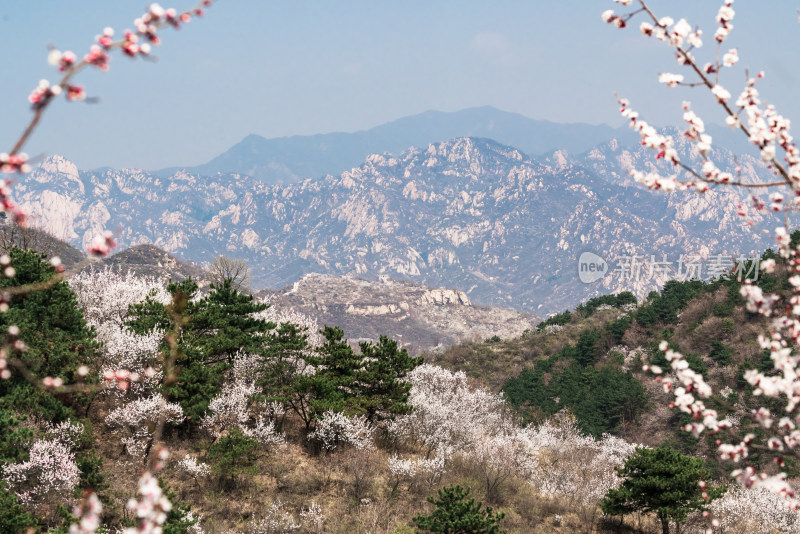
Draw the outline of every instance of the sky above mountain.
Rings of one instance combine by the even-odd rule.
[[[721,116],[711,112],[711,96],[698,90],[665,88],[657,83],[658,72],[680,72],[666,45],[644,39],[635,27],[620,31],[600,21],[600,12],[620,5],[607,1],[456,0],[385,2],[350,0],[343,2],[276,0],[220,0],[205,17],[176,32],[165,31],[155,64],[114,56],[110,72],[84,72],[78,80],[99,102],[93,105],[56,103],[26,149],[32,155],[62,153],[85,169],[102,166],[154,168],[205,163],[251,133],[269,137],[361,130],[430,109],[449,111],[486,105],[548,121],[621,125],[612,92],[627,96],[649,122],[666,125],[680,122],[682,100],[691,99],[708,123],[721,122]],[[5,73],[0,88],[3,122],[0,132],[0,151],[8,149],[30,119],[27,96],[40,78],[56,79],[57,71],[46,63],[47,43],[82,54],[105,25],[122,31],[140,14],[147,2],[29,0],[0,3],[0,68]],[[742,60],[721,82],[735,95],[742,87],[744,66],[768,73],[760,88],[764,98],[788,117],[800,117],[800,107],[795,90],[800,59],[786,52],[800,47],[800,25],[791,3],[737,2],[734,30],[724,49],[737,46]],[[651,4],[657,14],[684,18],[705,30],[705,46],[697,56],[713,58],[714,16],[721,2],[678,0],[655,0]],[[165,6],[188,9],[193,3],[177,0]]]

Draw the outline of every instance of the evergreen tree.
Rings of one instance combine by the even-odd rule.
[[[55,269],[39,253],[13,248],[10,252],[11,264],[17,273],[14,277],[0,280],[0,288],[11,288],[31,284],[43,284],[37,290],[12,296],[8,311],[0,315],[0,331],[6,332],[11,325],[19,327],[19,338],[26,344],[26,349],[16,355],[25,365],[32,376],[38,379],[48,376],[61,378],[66,383],[74,382],[77,377],[76,372],[81,365],[92,365],[98,346],[94,339],[94,331],[87,326],[75,295],[64,281],[53,283],[52,279],[56,274]],[[71,409],[87,402],[88,396],[84,394],[61,395],[57,397],[48,392],[34,386],[19,373],[14,373],[9,380],[0,380],[0,408],[10,408],[15,411],[36,414],[46,419],[57,421],[65,420],[72,413]]]
[[[209,447],[206,456],[210,463],[212,473],[216,475],[220,482],[226,481],[231,483],[239,474],[253,475],[258,472],[255,463],[258,458],[259,443],[254,439],[244,434],[237,428],[223,435]]]
[[[0,466],[5,463],[12,463],[26,460],[29,445],[33,439],[33,430],[19,426],[20,420],[10,411],[0,407]]]
[[[316,350],[316,355],[306,359],[317,368],[311,380],[303,381],[312,388],[310,404],[313,413],[316,417],[329,410],[336,412],[355,412],[357,394],[356,387],[356,381],[364,366],[363,357],[355,352],[348,343],[341,328],[327,326],[321,331],[326,342]]]
[[[39,532],[38,521],[26,511],[18,501],[16,495],[12,492],[8,490],[4,481],[0,480],[0,532],[11,534],[22,534],[30,531]]]
[[[198,301],[190,311],[190,321],[186,330],[191,337],[191,349],[198,352],[199,359],[206,365],[213,365],[219,363],[230,364],[238,352],[263,355],[269,338],[267,334],[275,328],[275,324],[256,317],[255,314],[269,308],[267,304],[256,303],[253,296],[239,292],[233,285],[231,279],[225,279],[220,285],[211,284],[211,293]]]
[[[406,349],[398,349],[398,342],[381,335],[377,344],[360,343],[361,355],[364,360],[364,369],[357,374],[358,382],[356,386],[359,408],[365,412],[368,420],[391,418],[396,415],[408,414],[413,410],[407,403],[411,387],[410,383],[402,380],[407,374],[423,362],[423,357],[411,358]]]
[[[137,333],[147,333],[157,326],[168,332],[175,331],[176,321],[181,321],[180,334],[178,339],[177,378],[173,381],[165,384],[163,390],[169,400],[180,404],[189,422],[198,421],[206,412],[211,399],[220,391],[225,375],[237,353],[242,352],[264,355],[269,338],[268,334],[275,328],[275,324],[256,317],[255,314],[266,309],[268,305],[255,303],[253,296],[243,294],[234,288],[230,280],[225,280],[219,285],[211,285],[211,292],[203,298],[195,299],[198,288],[197,284],[188,279],[178,283],[170,283],[167,288],[173,298],[173,303],[168,307],[151,298],[131,307],[130,313],[133,319],[127,323]],[[168,349],[165,340],[164,351]]]
[[[308,335],[303,328],[291,323],[282,323],[278,329],[268,334],[268,339],[258,371],[258,377],[256,384],[261,390],[256,396],[256,400],[267,403],[277,402],[286,410],[292,408],[302,416],[308,412],[307,405],[307,396],[304,392],[305,388],[297,389],[298,385],[297,374],[298,366],[303,364],[305,355],[309,349],[308,340]]]
[[[627,458],[623,466],[615,468],[618,474],[624,480],[619,488],[609,490],[600,503],[601,510],[608,515],[623,515],[638,511],[646,513],[654,513],[661,522],[663,534],[669,534],[669,522],[683,522],[690,512],[704,511],[710,502],[724,494],[726,487],[713,487],[709,484],[704,488],[709,498],[703,499],[704,489],[698,484],[710,478],[711,472],[706,469],[702,460],[688,457],[669,447],[660,447],[656,449],[637,447],[635,453]]]
[[[429,516],[417,516],[413,520],[419,528],[429,532],[448,534],[502,534],[506,532],[499,529],[498,524],[504,517],[504,513],[496,514],[491,507],[482,508],[482,503],[475,503],[475,498],[469,498],[470,490],[457,485],[446,487],[438,491],[438,500],[432,497],[428,497],[428,501],[437,507]]]

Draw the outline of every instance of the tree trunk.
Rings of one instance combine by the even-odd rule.
[[[664,517],[661,517],[662,527],[662,534],[669,534],[669,522],[668,518]]]

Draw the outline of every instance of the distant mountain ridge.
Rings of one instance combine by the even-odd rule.
[[[294,183],[306,178],[319,178],[327,174],[339,174],[360,164],[370,154],[399,153],[411,146],[425,146],[431,143],[461,137],[489,138],[506,145],[513,146],[529,155],[540,155],[560,148],[571,153],[580,153],[610,138],[631,140],[635,136],[625,128],[613,128],[606,125],[562,124],[528,118],[522,115],[486,106],[452,112],[430,111],[396,120],[367,130],[351,133],[332,133],[307,136],[296,136],[267,139],[258,135],[249,135],[228,150],[201,166],[181,168],[193,174],[212,175],[219,173],[237,173],[254,177],[267,184],[285,184]],[[180,168],[175,167],[156,172],[159,176],[168,177]]]
[[[579,282],[576,259],[587,249],[607,259],[613,270],[615,259],[626,255],[670,255],[674,261],[682,253],[710,254],[760,252],[771,244],[767,238],[746,230],[734,207],[746,201],[746,192],[722,188],[701,196],[690,192],[666,195],[629,184],[628,171],[632,166],[645,170],[660,166],[640,144],[626,145],[612,139],[577,157],[560,150],[542,158],[531,158],[515,148],[486,139],[461,138],[406,150],[395,156],[372,154],[360,165],[338,175],[281,186],[268,186],[257,178],[234,173],[205,177],[182,171],[165,178],[139,170],[80,171],[63,158],[51,157],[15,187],[16,196],[46,228],[70,242],[84,246],[104,228],[116,229],[122,246],[150,243],[188,260],[203,264],[221,253],[248,261],[255,287],[283,287],[310,273],[355,276],[372,280],[384,275],[464,291],[474,303],[525,310],[538,316],[565,309],[598,294],[627,289],[642,295],[664,283],[659,277],[627,282],[610,276],[590,285]],[[755,159],[745,156],[738,160],[745,180],[766,172]],[[690,144],[679,138],[676,145],[683,160],[697,165],[701,159]],[[719,150],[712,155],[721,168],[731,168],[733,155]]]

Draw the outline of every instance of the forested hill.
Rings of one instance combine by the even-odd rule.
[[[598,437],[605,433],[619,435],[630,441],[654,446],[666,443],[693,454],[703,451],[713,456],[712,443],[699,442],[680,429],[688,415],[671,414],[667,406],[672,399],[643,367],[647,365],[670,366],[657,346],[666,339],[670,347],[684,354],[692,369],[703,374],[718,394],[710,404],[723,415],[754,406],[753,389],[742,379],[745,369],[770,370],[773,365],[768,352],[764,353],[757,343],[757,336],[766,330],[768,319],[747,310],[740,294],[741,282],[733,280],[668,282],[663,289],[638,302],[631,293],[597,297],[565,312],[554,315],[519,338],[507,339],[494,338],[484,342],[457,345],[440,354],[426,355],[428,361],[448,368],[462,370],[475,379],[504,394],[525,422],[538,423],[565,409],[572,413],[583,431]],[[789,291],[786,272],[771,274],[761,273],[756,284],[765,291]],[[776,257],[769,250],[764,257]]]

